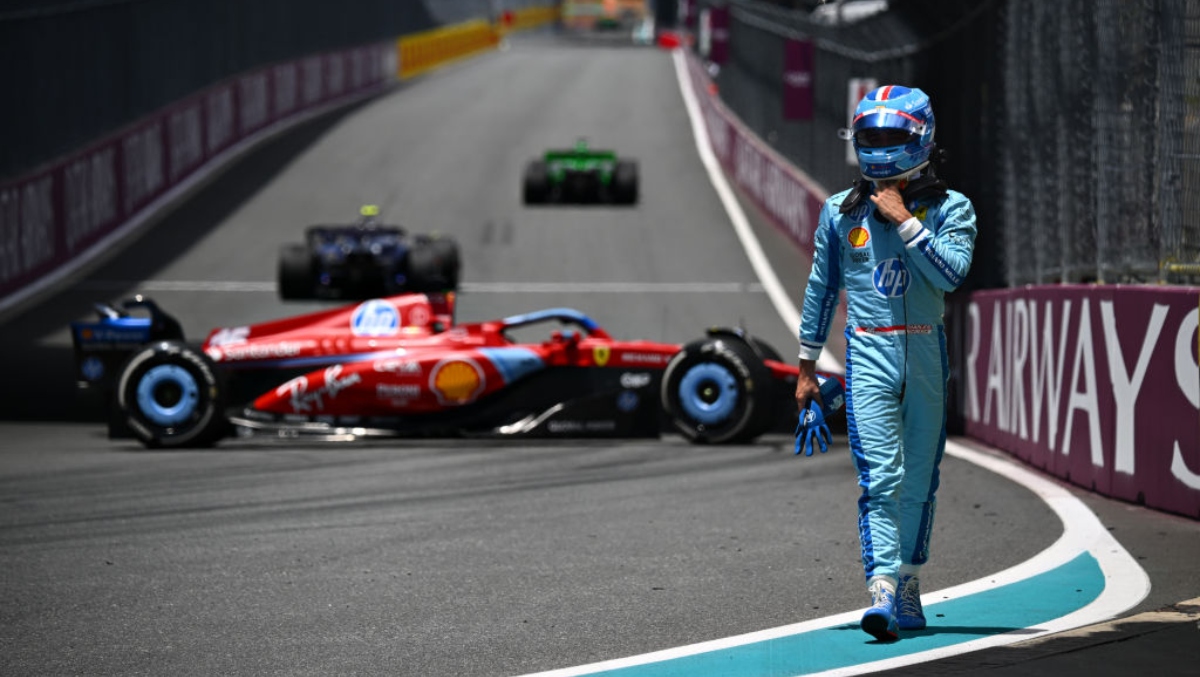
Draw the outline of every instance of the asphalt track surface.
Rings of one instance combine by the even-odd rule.
[[[537,36],[515,42],[512,48],[452,67],[278,137],[209,183],[126,248],[0,328],[0,412],[0,673],[8,675],[520,675],[640,654],[831,616],[865,606],[855,529],[856,480],[843,441],[823,457],[795,458],[785,437],[732,447],[694,447],[671,435],[658,441],[497,443],[458,440],[338,445],[230,441],[211,451],[148,452],[129,442],[110,442],[74,399],[67,322],[87,315],[91,303],[145,292],[178,316],[189,336],[316,307],[278,301],[271,287],[277,250],[310,223],[343,220],[368,202],[411,229],[450,233],[462,243],[466,268],[459,318],[480,319],[553,306],[577,306],[618,337],[685,342],[713,324],[744,324],[788,355],[795,341],[763,293],[701,165],[669,55],[657,50],[574,44]],[[1052,511],[1024,488],[971,464],[946,458],[926,590],[947,588],[1017,564],[1050,545],[1062,531]],[[640,160],[643,198],[637,208],[523,208],[518,199],[523,163],[546,147],[569,144],[581,136]],[[1200,524],[1076,492],[1148,573],[1154,587],[1130,615],[1197,597]],[[1053,659],[1068,655],[1078,668],[1099,651],[1066,653],[1089,641],[1128,659],[1132,642],[1064,638],[1021,649],[992,650],[926,666],[932,673],[1072,674]],[[1153,627],[1174,651],[1158,674],[1189,674],[1198,665],[1194,622]],[[750,210],[767,253],[798,302],[804,272],[792,251]],[[1089,672],[1108,675],[1120,662],[1103,655]],[[1153,663],[1134,652],[1139,669]],[[864,634],[863,662],[873,648]]]

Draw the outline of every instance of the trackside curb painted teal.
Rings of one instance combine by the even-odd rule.
[[[863,633],[856,622],[838,625],[787,636],[639,665],[576,674],[603,677],[675,677],[697,675],[708,677],[792,677],[863,665],[869,662],[894,658],[1006,633],[1035,633],[1038,625],[1073,613],[1093,602],[1105,588],[1105,577],[1096,559],[1088,553],[1082,553],[1069,562],[1036,576],[973,595],[925,605],[930,626],[923,630],[902,632],[899,642],[879,643]]]
[[[930,625],[925,630],[902,632],[899,642],[882,644],[864,636],[858,626],[860,610],[771,629],[587,665],[540,672],[524,677],[574,677],[587,674],[638,677],[660,675],[739,677],[821,674],[826,677],[855,674],[912,665],[990,647],[1003,646],[1111,619],[1138,604],[1149,592],[1150,580],[1134,558],[1116,541],[1096,516],[1065,488],[1001,454],[976,450],[948,439],[946,453],[997,474],[1027,488],[1057,514],[1063,525],[1063,536],[1033,558],[982,578],[921,596]],[[780,316],[789,327],[798,326],[799,313],[768,262],[709,145],[705,120],[691,83],[684,51],[675,49],[672,56],[699,155],[734,228]]]

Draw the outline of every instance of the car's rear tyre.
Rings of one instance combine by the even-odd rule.
[[[229,429],[224,417],[224,395],[214,363],[208,356],[178,341],[162,341],[147,346],[130,357],[121,370],[116,383],[116,408],[124,426],[144,445],[151,448],[209,447],[213,445]]]
[[[417,241],[409,251],[408,258],[408,287],[414,291],[441,291],[458,289],[461,261],[460,251],[456,241],[447,237],[437,237]]]
[[[459,286],[461,267],[461,256],[459,246],[455,240],[445,237],[438,237],[433,244],[434,251],[440,263],[442,272],[443,289],[456,290]]]
[[[277,282],[280,297],[288,300],[312,298],[315,294],[316,278],[312,256],[307,245],[301,244],[288,244],[281,248],[278,265]]]
[[[523,196],[525,204],[541,204],[547,202],[550,191],[550,183],[546,163],[543,161],[535,160],[528,163],[524,174],[523,185]]]
[[[724,335],[697,340],[686,345],[669,362],[663,377],[662,404],[667,417],[678,431],[693,442],[717,444],[749,441],[765,431],[772,409],[769,400],[773,390],[770,386],[770,373],[752,348],[740,338]]]
[[[638,202],[639,194],[639,186],[638,167],[635,161],[623,160],[618,162],[614,170],[612,187],[614,202],[618,204],[634,204]]]

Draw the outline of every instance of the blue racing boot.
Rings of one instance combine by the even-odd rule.
[[[897,619],[899,628],[907,630],[918,630],[926,627],[926,621],[920,598],[919,580],[918,576],[901,574],[899,578],[897,596]]]
[[[895,592],[889,581],[877,580],[871,584],[872,605],[864,614],[861,621],[861,629],[879,640],[887,642],[899,639],[896,611]]]

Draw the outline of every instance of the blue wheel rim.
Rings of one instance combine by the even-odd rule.
[[[188,419],[196,410],[199,400],[199,386],[190,372],[177,365],[165,364],[153,367],[144,374],[138,383],[136,396],[139,409],[148,420],[160,426],[167,427],[177,425]],[[178,399],[168,404],[161,401],[158,396],[164,387],[172,387],[178,390]]]
[[[713,363],[701,363],[690,368],[681,379],[678,389],[678,394],[681,406],[691,419],[705,425],[714,425],[724,422],[733,412],[739,401],[740,397],[735,376],[724,366]]]

